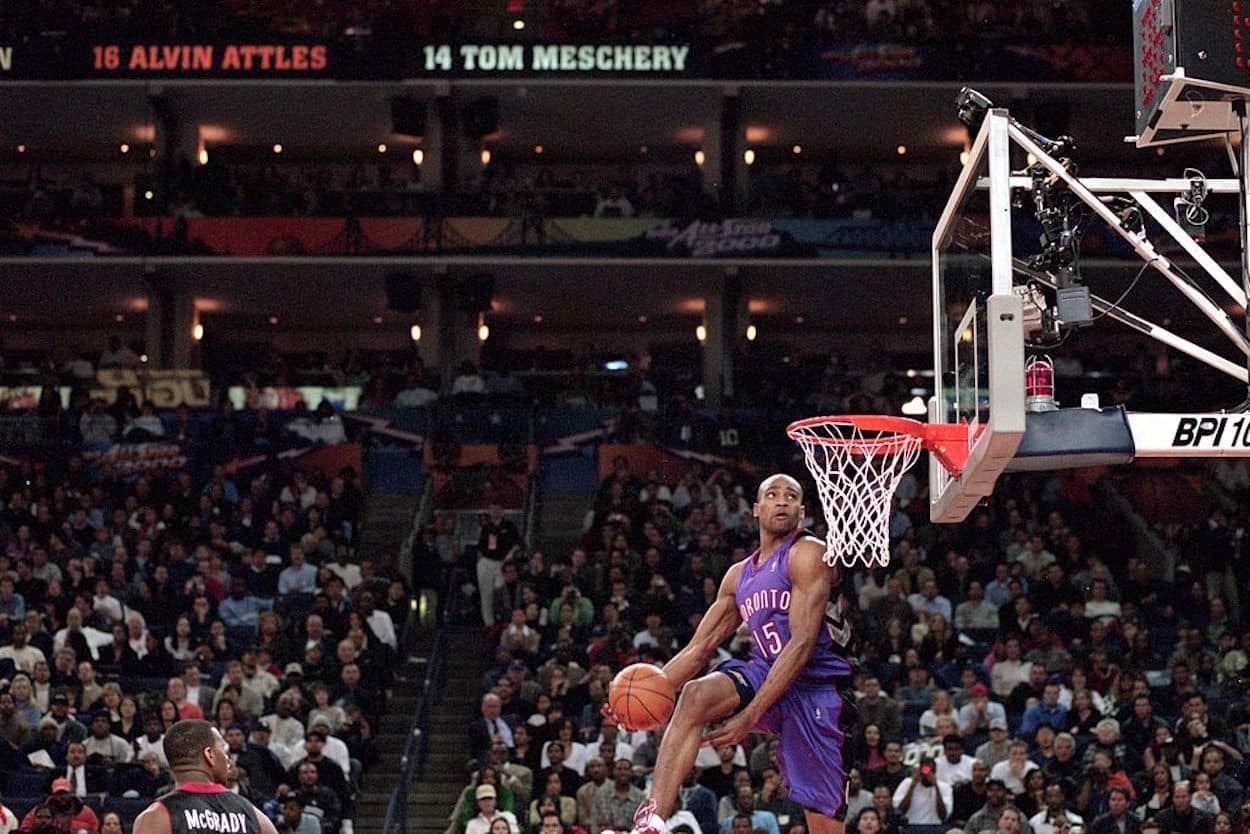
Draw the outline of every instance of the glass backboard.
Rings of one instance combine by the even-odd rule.
[[[1004,110],[991,110],[982,125],[933,236],[931,256],[934,300],[934,348],[935,392],[930,404],[930,423],[964,424],[968,455],[961,472],[950,472],[931,454],[930,461],[931,518],[939,522],[959,522],[987,495],[1018,447],[1024,428],[1024,345],[1022,303],[1012,289],[1011,209],[1008,118]]]

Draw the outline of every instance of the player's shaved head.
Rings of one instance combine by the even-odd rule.
[[[796,490],[801,501],[803,494],[803,489],[801,484],[794,478],[783,473],[777,473],[767,477],[761,482],[757,492],[757,501],[762,498],[770,486],[781,485],[789,486]]]
[[[179,720],[166,733],[163,740],[164,751],[172,769],[193,767],[201,762],[201,755],[205,748],[212,747],[215,741],[213,724],[203,720]]]

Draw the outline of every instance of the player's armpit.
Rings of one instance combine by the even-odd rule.
[[[261,834],[277,834],[277,830],[274,824],[259,808],[255,808],[257,821]]]

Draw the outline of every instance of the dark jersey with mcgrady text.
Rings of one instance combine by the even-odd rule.
[[[160,797],[156,801],[163,805],[169,816],[171,834],[260,834],[260,827],[257,820],[258,811],[251,802],[219,785],[208,783],[185,783],[178,788]]]

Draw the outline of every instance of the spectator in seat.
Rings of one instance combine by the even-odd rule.
[[[880,681],[875,675],[866,675],[861,683],[862,694],[858,702],[861,723],[866,724],[876,724],[887,738],[898,737],[902,732],[901,706],[894,700],[882,694]]]
[[[950,784],[954,788],[970,781],[973,775],[973,766],[976,760],[964,753],[964,741],[959,735],[947,735],[942,740],[944,754],[935,761],[937,778]]]
[[[974,815],[985,806],[989,799],[988,794],[989,767],[982,761],[974,759],[971,769],[972,776],[970,780],[954,788],[953,795],[953,802],[951,814],[947,821],[953,826],[966,827]],[[1003,792],[1005,801],[1005,788]]]
[[[310,809],[312,814],[320,814],[321,828],[322,834],[340,834],[342,806],[339,796],[325,786],[319,784],[317,767],[311,763],[304,763],[298,770],[298,780],[294,789],[285,784],[278,787],[278,799],[283,802],[288,794],[293,794],[303,801],[306,809]]]
[[[1018,811],[1009,805],[1009,794],[1001,779],[990,778],[985,781],[985,798],[983,806],[971,815],[964,826],[964,834],[977,834],[988,831],[997,831],[1000,816],[1007,808]]]
[[[240,576],[231,580],[229,596],[222,601],[218,609],[218,614],[227,627],[236,628],[256,628],[261,613],[272,609],[273,601],[260,598],[249,593],[247,581]]]
[[[998,608],[985,598],[984,586],[978,580],[973,580],[968,583],[967,599],[956,606],[954,616],[954,625],[961,630],[984,630],[995,629],[999,626]]]
[[[939,825],[949,817],[953,802],[953,791],[950,785],[937,778],[935,762],[930,758],[926,757],[921,759],[916,772],[904,779],[894,791],[893,804],[910,825]]]
[[[1108,796],[1108,808],[1107,812],[1095,818],[1089,827],[1089,834],[1141,834],[1141,824],[1134,814],[1129,813],[1131,801],[1128,790],[1120,787],[1110,788]]]
[[[981,732],[988,732],[993,719],[998,718],[1002,720],[1005,726],[1006,718],[1005,710],[1002,705],[996,702],[990,701],[988,688],[983,683],[976,683],[970,687],[969,692],[971,699],[958,711],[958,723],[962,734],[969,735]]]
[[[278,579],[277,591],[280,596],[285,596],[293,594],[315,594],[317,590],[317,569],[306,562],[305,555],[301,546],[293,543],[289,548],[289,565],[280,572]]]
[[[1054,756],[1041,767],[1049,784],[1060,784],[1069,799],[1075,799],[1082,775],[1082,764],[1076,754],[1077,748],[1076,740],[1070,733],[1062,732],[1055,736],[1054,746]]]
[[[333,791],[341,797],[346,797],[350,795],[348,780],[350,773],[350,765],[346,772],[340,764],[326,756],[325,751],[328,736],[323,728],[310,728],[306,735],[305,748],[305,756],[293,767],[288,775],[291,781],[298,781],[298,768],[307,763],[312,763],[318,770],[318,782]]]
[[[298,794],[290,793],[281,805],[282,813],[276,824],[278,831],[287,834],[321,834],[321,828],[317,817],[306,812],[301,798]]]
[[[694,817],[701,831],[716,831],[718,827],[717,822],[717,797],[710,789],[698,783],[698,767],[692,767],[688,772],[679,790],[678,797],[681,809]]]
[[[109,712],[101,709],[92,716],[89,737],[83,742],[88,760],[109,766],[131,762],[133,756],[133,749],[125,739],[111,733]]]
[[[1029,824],[1035,834],[1064,834],[1074,826],[1083,825],[1083,819],[1077,814],[1065,808],[1065,794],[1063,788],[1057,784],[1049,784],[1045,790],[1045,807],[1028,820]]]
[[[154,751],[150,750],[138,756],[137,760],[142,769],[141,773],[138,777],[136,789],[141,797],[148,798],[160,796],[173,788],[171,774]]]
[[[69,715],[69,698],[64,692],[58,692],[52,696],[49,714],[44,718],[50,718],[58,724],[58,737],[63,743],[81,742],[86,738],[88,731],[86,727]]]
[[[29,675],[34,673],[35,666],[39,663],[47,663],[46,657],[43,651],[27,642],[28,632],[26,625],[21,621],[13,625],[11,629],[11,643],[0,648],[0,660],[11,660],[18,671]]]
[[[864,774],[866,785],[871,785],[874,791],[879,786],[884,786],[890,792],[891,796],[900,783],[909,776],[911,772],[910,768],[903,763],[903,747],[900,741],[893,739],[886,742],[884,750],[885,764],[880,768],[871,769]]]
[[[225,736],[229,751],[237,766],[244,768],[248,773],[252,791],[266,797],[274,796],[277,786],[285,781],[286,773],[277,759],[265,744],[248,742],[243,725],[236,723],[227,728]],[[258,722],[257,727],[267,735],[268,731],[266,726]]]
[[[185,681],[182,677],[171,677],[167,682],[166,697],[177,706],[180,720],[195,719],[204,719],[204,713],[198,703],[191,700],[188,697]]]
[[[540,786],[544,793],[551,793],[550,777],[555,776],[559,779],[559,794],[574,799],[577,791],[583,781],[576,771],[566,766],[564,762],[565,752],[565,745],[556,739],[548,744],[546,752],[550,765],[535,774],[536,791]]]
[[[1028,759],[1028,744],[1021,740],[1013,740],[1010,744],[1008,750],[1008,757],[994,765],[991,770],[990,778],[1002,781],[1011,795],[1017,796],[1025,792],[1024,778],[1030,771],[1038,769],[1036,764]]]
[[[21,830],[27,832],[47,826],[58,832],[78,832],[85,831],[89,834],[98,834],[100,827],[99,819],[94,811],[73,794],[67,779],[57,778],[52,783],[49,796],[41,803],[26,814],[22,821]]]
[[[1243,785],[1226,771],[1226,754],[1221,748],[1209,743],[1205,748],[1200,751],[1199,770],[1210,778],[1210,789],[1219,801],[1220,808],[1231,811],[1241,808],[1245,795]]]
[[[1213,834],[1215,827],[1215,820],[1214,816],[1194,808],[1190,800],[1190,790],[1188,781],[1179,781],[1173,787],[1173,800],[1169,806],[1155,814],[1154,819],[1159,825],[1159,829],[1166,834]]]
[[[633,816],[635,811],[644,798],[643,792],[632,784],[633,773],[631,763],[625,759],[614,762],[612,770],[612,782],[599,790],[593,812],[594,821],[590,830],[591,834],[601,834],[604,830],[622,831],[632,828]]]
[[[4,690],[0,695],[0,739],[15,748],[19,748],[26,744],[32,735],[29,727],[18,715],[12,694]]]
[[[163,748],[164,728],[159,716],[150,712],[144,717],[144,732],[134,743],[135,748],[140,755],[149,751],[156,753],[160,761],[167,767],[168,763],[165,757]]]
[[[304,744],[306,731],[304,726],[296,716],[298,704],[294,695],[284,694],[277,699],[275,712],[264,716],[259,720],[269,728],[271,735],[268,746],[285,768],[292,768],[305,754]]]

